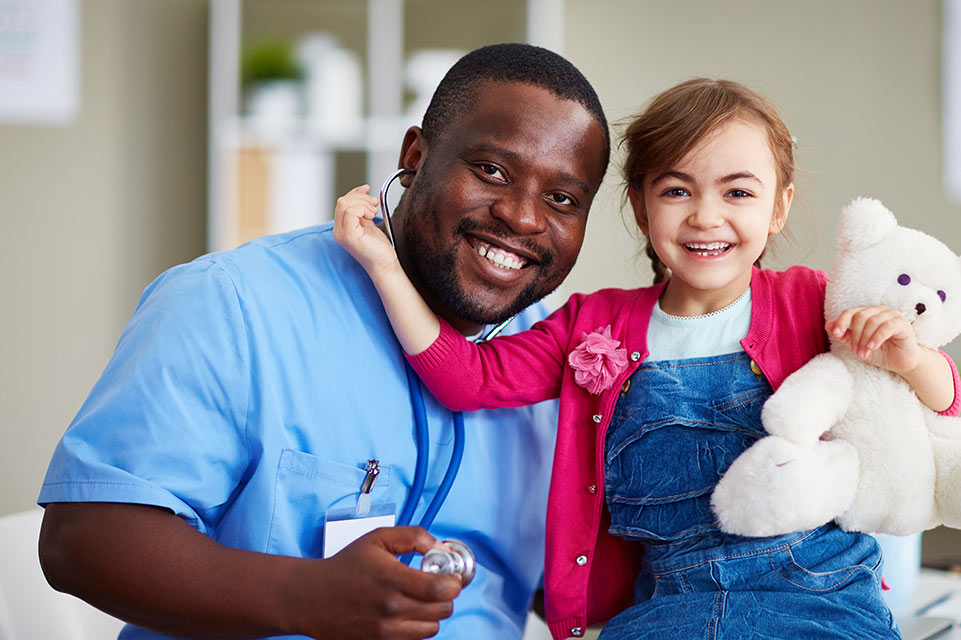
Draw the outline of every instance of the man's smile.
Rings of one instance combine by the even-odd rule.
[[[497,266],[507,269],[519,269],[524,266],[526,262],[517,255],[481,241],[477,241],[474,245],[479,255],[486,258]]]
[[[467,233],[465,236],[469,245],[479,255],[500,268],[518,270],[527,266],[536,265],[541,262],[533,252],[520,247],[512,246],[504,240],[492,238],[489,234],[485,234],[483,238],[475,233]]]

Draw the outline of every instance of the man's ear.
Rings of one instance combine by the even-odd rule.
[[[398,166],[399,169],[408,169],[412,172],[402,175],[399,179],[404,188],[408,188],[410,185],[415,173],[420,167],[426,157],[427,149],[427,143],[423,135],[421,128],[417,126],[412,126],[407,129],[405,134],[401,150]]]
[[[648,222],[645,204],[643,194],[633,186],[629,186],[627,190],[628,197],[634,212],[636,222],[639,228],[645,236],[648,236]]]

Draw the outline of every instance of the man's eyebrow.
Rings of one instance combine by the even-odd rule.
[[[495,145],[488,143],[480,143],[469,148],[467,152],[481,152],[503,157],[515,162],[524,162],[518,153],[500,146]],[[556,175],[560,180],[580,189],[587,194],[593,193],[594,189],[588,181],[566,172],[561,171]]]

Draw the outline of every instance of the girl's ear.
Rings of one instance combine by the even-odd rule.
[[[648,236],[648,222],[646,209],[643,194],[633,186],[629,186],[627,190],[628,197],[634,212],[634,217],[639,228],[645,236]]]
[[[783,229],[786,224],[794,193],[794,186],[792,182],[782,191],[780,205],[775,211],[772,217],[769,230],[769,235],[776,235]]]
[[[402,175],[399,179],[403,187],[408,189],[413,178],[414,174],[420,167],[423,162],[427,152],[427,143],[423,135],[421,128],[417,126],[412,126],[407,129],[402,145],[398,166],[399,169],[411,169],[411,173]]]

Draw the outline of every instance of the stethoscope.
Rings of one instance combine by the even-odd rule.
[[[409,364],[405,360],[405,367],[414,417],[417,452],[414,476],[410,493],[397,520],[397,525],[405,526],[410,524],[415,510],[423,495],[429,456],[429,432],[421,382]],[[454,443],[448,467],[435,495],[418,524],[425,529],[429,528],[448,495],[461,464],[464,450],[465,430],[463,413],[456,410],[453,414],[454,428]],[[387,197],[389,188],[394,181],[402,175],[414,173],[414,169],[399,169],[390,175],[384,183],[380,192],[380,205],[388,237],[392,245],[396,249]],[[514,319],[511,317],[490,329],[474,342],[480,342],[491,339],[503,330]],[[408,565],[413,554],[408,554],[400,559]]]

